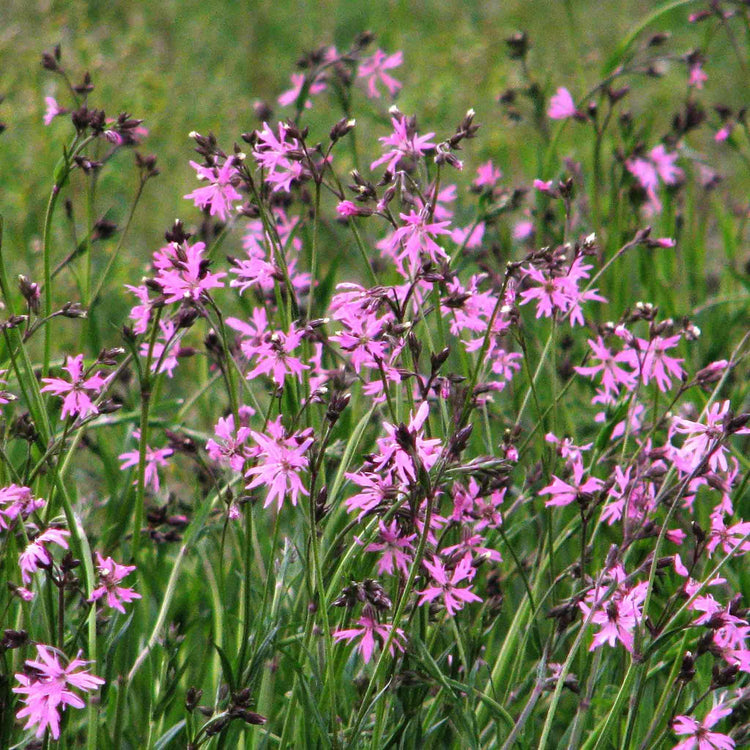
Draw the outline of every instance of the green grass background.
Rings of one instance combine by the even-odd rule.
[[[469,151],[469,166],[492,156],[511,180],[521,174],[530,181],[538,164],[537,148],[525,122],[514,124],[504,117],[495,97],[508,87],[521,83],[520,66],[507,59],[504,38],[524,28],[531,38],[530,69],[548,91],[565,84],[578,96],[597,82],[605,57],[636,22],[656,7],[650,0],[497,2],[269,2],[207,2],[196,0],[152,2],[62,2],[11,0],[5,3],[0,38],[0,92],[6,95],[0,114],[8,129],[0,139],[2,209],[6,219],[6,241],[31,264],[36,253],[52,169],[69,130],[61,120],[43,128],[44,95],[55,95],[66,102],[61,80],[40,68],[40,53],[60,42],[65,66],[77,76],[89,69],[97,87],[90,100],[113,116],[123,109],[144,120],[151,133],[142,150],[158,154],[162,175],[150,186],[123,254],[124,265],[141,264],[177,215],[196,220],[196,211],[180,197],[195,186],[194,174],[187,164],[193,149],[187,133],[213,131],[226,147],[258,124],[252,105],[258,99],[272,102],[285,89],[299,54],[327,43],[345,50],[356,34],[368,28],[377,34],[377,45],[387,51],[404,50],[405,65],[396,73],[405,86],[397,102],[403,111],[418,114],[422,130],[446,131],[472,106],[484,128]],[[713,46],[708,66],[712,98],[739,104],[745,94],[737,89],[737,65],[726,40],[704,40]],[[103,173],[99,215],[111,207],[113,220],[122,222],[136,178],[130,169],[109,170]],[[649,119],[684,81],[684,67],[677,63],[664,79],[649,84]],[[652,29],[677,28],[674,49],[681,49],[681,27],[694,43],[697,29],[687,27],[687,13],[702,5],[694,2],[663,17]],[[386,101],[375,103],[383,117]],[[329,121],[322,123],[321,138],[327,133]],[[276,108],[280,118],[289,112]],[[120,162],[132,157],[122,152]]]

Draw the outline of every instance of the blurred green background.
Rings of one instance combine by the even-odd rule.
[[[0,37],[0,92],[6,95],[0,114],[8,129],[0,138],[2,165],[0,206],[6,222],[6,246],[31,266],[38,246],[52,170],[71,129],[61,118],[46,129],[42,123],[45,94],[67,102],[61,79],[40,68],[40,53],[61,43],[64,65],[76,80],[89,69],[97,87],[89,101],[112,116],[123,110],[143,119],[151,134],[141,150],[158,155],[162,175],[149,185],[124,251],[131,263],[143,264],[176,216],[197,222],[197,211],[181,196],[195,187],[195,177],[187,162],[193,154],[189,131],[214,132],[226,149],[244,132],[259,125],[252,108],[256,99],[271,102],[285,89],[300,54],[327,43],[345,50],[359,32],[369,29],[377,35],[376,45],[388,52],[403,50],[405,63],[395,74],[405,85],[397,100],[402,111],[419,115],[421,131],[449,132],[470,106],[484,128],[466,153],[470,168],[491,156],[502,167],[510,184],[538,176],[538,139],[530,138],[529,122],[509,120],[495,99],[504,89],[522,83],[520,65],[508,59],[504,38],[519,29],[527,31],[531,41],[529,69],[548,94],[564,84],[578,97],[599,81],[604,60],[621,38],[657,6],[652,0],[467,2],[271,2],[207,2],[199,0],[53,2],[42,0],[6,0]],[[731,83],[742,79],[727,39],[709,39],[702,27],[688,25],[686,16],[706,3],[689,3],[660,18],[649,30],[676,29],[671,48],[683,53],[698,41],[712,49],[705,68],[710,80],[711,100],[739,104],[748,95]],[[96,211],[122,223],[137,180],[126,151],[116,158],[125,168],[104,170]],[[685,91],[686,66],[676,61],[664,78],[648,83],[648,118],[669,117]],[[366,144],[368,111],[377,115],[375,135],[384,135],[387,100],[371,103],[361,96],[355,104]],[[568,151],[575,155],[576,131],[567,129]],[[372,141],[362,152],[378,156],[380,146]],[[330,113],[318,132],[324,138],[330,125]],[[720,151],[707,139],[708,159]],[[279,119],[291,112],[276,107]],[[639,116],[637,99],[630,103]]]

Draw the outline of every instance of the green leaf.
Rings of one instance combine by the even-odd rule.
[[[154,750],[164,750],[164,748],[168,747],[169,743],[178,736],[185,728],[186,721],[183,719],[169,729],[157,740],[153,746]]]
[[[694,3],[697,0],[670,0],[670,1],[655,9],[648,15],[643,18],[639,22],[620,43],[604,64],[603,75],[607,76],[613,73],[616,68],[620,65],[641,33],[649,26],[674,9]]]
[[[228,658],[223,649],[218,645],[214,643],[214,648],[218,651],[224,677],[229,686],[231,691],[235,693],[236,687],[236,683],[232,668]]]

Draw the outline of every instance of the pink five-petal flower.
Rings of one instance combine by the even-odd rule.
[[[720,704],[712,709],[701,723],[691,717],[683,715],[676,716],[672,721],[672,729],[676,735],[690,735],[674,746],[673,750],[732,750],[735,746],[734,740],[724,734],[710,731],[713,726],[723,718],[731,714],[732,709],[726,705]]]
[[[413,541],[417,538],[416,534],[404,536],[398,526],[398,522],[395,518],[388,526],[379,520],[379,537],[383,541],[369,544],[364,551],[371,552],[383,552],[378,564],[378,573],[381,575],[385,573],[393,575],[396,568],[402,572],[407,577],[412,558],[409,552],[414,549]]]
[[[565,482],[554,475],[552,483],[538,492],[539,495],[548,494],[552,497],[545,502],[546,507],[568,505],[574,501],[581,495],[597,492],[604,484],[602,480],[592,477],[583,482],[585,470],[581,459],[572,461],[573,479],[572,484]]]
[[[46,108],[43,120],[45,126],[50,125],[53,120],[59,115],[63,113],[64,111],[58,104],[54,97],[45,97],[44,101],[45,101]]]
[[[387,170],[393,172],[402,160],[409,159],[417,159],[425,154],[429,150],[435,148],[435,144],[428,140],[436,134],[432,131],[423,136],[418,136],[412,120],[399,113],[391,118],[394,131],[390,136],[378,138],[384,145],[392,147],[383,156],[371,163],[370,167],[371,171],[387,161]]]
[[[365,614],[357,621],[358,628],[343,629],[332,632],[335,641],[345,641],[350,642],[357,638],[361,639],[356,648],[366,663],[370,662],[376,643],[376,636],[383,644],[388,638],[393,626],[389,624],[379,624],[373,615]],[[395,647],[403,652],[405,635],[403,629],[397,628],[391,643],[390,652],[393,656]]]
[[[85,704],[78,694],[72,691],[71,687],[87,693],[104,684],[104,680],[86,671],[87,662],[79,658],[81,652],[63,668],[59,654],[50,647],[37,644],[38,659],[25,661],[28,672],[15,675],[21,687],[14,687],[12,692],[24,696],[22,700],[25,705],[17,714],[18,719],[29,718],[25,728],[36,726],[36,737],[42,737],[48,727],[54,740],[60,737],[60,712],[68,706],[83,708]]]
[[[246,376],[249,381],[262,374],[271,375],[277,386],[282,387],[287,374],[293,375],[301,382],[304,370],[310,369],[308,365],[303,364],[298,357],[291,356],[292,352],[299,346],[302,340],[302,332],[295,329],[293,322],[288,333],[276,331],[256,346],[247,345],[243,349],[243,353],[250,354],[256,358],[256,366]]]
[[[572,117],[576,114],[576,107],[571,94],[565,87],[559,87],[554,95],[550,99],[547,115],[552,119],[566,119]]]
[[[205,243],[197,242],[192,246],[184,243],[177,249],[176,254],[169,268],[161,269],[156,278],[166,297],[165,302],[169,304],[186,300],[198,301],[209,289],[223,287],[224,283],[220,279],[227,275],[224,271],[216,274],[208,272],[210,260],[203,258]]]
[[[184,196],[185,199],[192,199],[197,207],[204,211],[208,207],[211,216],[218,215],[220,221],[225,222],[232,208],[232,201],[241,200],[241,196],[233,186],[232,181],[239,174],[233,164],[235,160],[231,157],[226,159],[222,167],[206,167],[192,161],[190,163],[197,173],[198,179],[207,180],[210,184],[205,187],[199,188]]]
[[[401,83],[389,75],[386,71],[400,66],[403,61],[403,53],[399,51],[389,55],[378,48],[373,55],[361,61],[357,76],[367,80],[367,93],[370,98],[380,98],[381,94],[377,84],[381,81],[392,98],[401,87]]]
[[[173,454],[173,449],[169,448],[154,449],[147,445],[145,452],[145,474],[144,479],[146,485],[151,485],[154,493],[158,493],[160,488],[159,476],[158,471],[159,467],[166,467],[168,464],[167,458]],[[122,461],[121,466],[121,471],[138,465],[140,458],[140,451],[138,449],[118,455],[118,458]],[[136,440],[140,440],[140,430],[133,430],[133,436]],[[137,478],[133,483],[137,485]]]
[[[269,488],[263,507],[268,507],[275,499],[277,506],[277,511],[281,509],[285,496],[289,494],[292,505],[296,506],[300,494],[309,495],[301,480],[300,472],[307,468],[309,461],[304,454],[314,440],[310,437],[303,437],[298,434],[285,438],[279,420],[279,424],[269,423],[268,430],[276,432],[271,437],[252,431],[251,436],[258,446],[257,458],[259,463],[246,472],[245,477],[254,477],[247,485],[247,489],[263,486]]]
[[[111,557],[104,557],[97,551],[97,567],[101,586],[92,591],[89,601],[93,602],[106,595],[107,604],[121,613],[125,613],[123,602],[128,603],[136,599],[140,599],[141,595],[130,588],[119,587],[119,582],[136,569],[136,566],[129,566],[117,564]]]
[[[50,543],[56,544],[64,549],[68,549],[67,537],[71,534],[67,530],[50,527],[29,544],[19,556],[19,566],[21,570],[23,583],[28,584],[31,580],[31,576],[40,567],[51,565],[53,559],[51,554],[45,546]]]
[[[301,93],[306,80],[305,73],[293,73],[289,76],[293,86],[278,97],[277,102],[282,106],[288,106],[296,103]],[[308,88],[308,93],[314,95],[324,91],[327,87],[325,81],[321,80],[314,80]],[[304,107],[308,109],[312,107],[312,101],[308,99],[304,102]]]
[[[482,601],[481,597],[473,593],[469,587],[461,588],[456,585],[464,580],[472,580],[475,574],[475,570],[472,564],[471,554],[466,554],[456,566],[450,578],[445,566],[438,556],[433,556],[433,562],[423,561],[433,580],[433,584],[425,589],[416,593],[420,594],[419,606],[441,597],[449,616],[453,616],[464,607],[465,602]]]
[[[502,171],[494,165],[493,161],[489,160],[477,168],[477,176],[472,184],[476,189],[487,188],[493,188],[502,177]]]
[[[55,395],[64,397],[61,419],[77,415],[84,418],[91,414],[97,414],[98,410],[92,400],[92,396],[98,396],[108,381],[99,372],[86,378],[83,373],[83,354],[73,357],[67,356],[66,364],[63,368],[70,375],[70,382],[62,378],[43,378],[42,382],[46,384],[41,388],[41,392],[49,392]]]
[[[206,446],[207,453],[212,460],[228,465],[234,471],[241,472],[248,457],[246,444],[251,432],[247,426],[241,426],[235,431],[234,417],[231,413],[228,417],[219,419],[215,429],[216,440],[208,439]]]

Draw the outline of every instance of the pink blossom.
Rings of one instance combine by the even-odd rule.
[[[706,425],[677,416],[672,419],[672,432],[689,435],[678,452],[684,470],[690,472],[697,468],[707,456],[711,472],[728,471],[727,448],[722,443],[725,434],[724,429],[724,422],[730,410],[730,402],[727,400],[711,404],[706,414]],[[750,434],[750,428],[742,428],[734,434]]]
[[[271,437],[254,431],[250,433],[259,448],[255,453],[258,463],[246,472],[246,478],[255,477],[246,485],[248,490],[261,486],[267,487],[268,491],[263,507],[267,507],[276,501],[278,511],[282,507],[284,499],[288,494],[293,506],[297,505],[299,495],[309,495],[308,490],[304,487],[299,473],[308,467],[309,461],[304,454],[313,442],[313,437],[304,437],[298,433],[286,438],[279,418],[277,422],[268,424],[268,430],[273,433]]]
[[[170,268],[161,269],[155,280],[160,284],[166,297],[166,304],[188,300],[197,301],[211,289],[225,286],[220,279],[227,275],[224,271],[216,274],[209,272],[210,261],[202,256],[205,250],[205,243],[199,241],[190,246],[187,242],[175,249],[175,255]]]
[[[140,304],[132,307],[129,316],[135,323],[133,327],[133,331],[136,335],[146,333],[151,316],[151,305],[148,288],[143,284],[138,286],[125,285],[126,289],[136,295]]]
[[[552,119],[566,119],[575,116],[576,112],[576,107],[571,94],[565,87],[559,87],[554,95],[550,99],[547,115]]]
[[[199,179],[209,181],[209,186],[199,188],[184,196],[185,199],[192,199],[197,207],[203,210],[208,208],[211,216],[217,215],[220,221],[225,222],[228,215],[232,209],[232,201],[241,200],[241,196],[235,189],[232,183],[238,176],[237,170],[234,166],[234,159],[231,157],[226,159],[221,167],[206,167],[192,161],[190,163],[197,173]]]
[[[495,166],[491,159],[477,168],[477,176],[472,183],[474,187],[479,189],[484,188],[492,189],[502,177],[502,173],[500,169]]]
[[[173,372],[177,365],[181,352],[179,340],[175,338],[176,327],[173,321],[159,320],[159,327],[161,332],[159,338],[153,343],[153,350],[149,342],[140,343],[140,356],[146,359],[151,351],[150,369],[152,372],[167,373],[168,377],[173,377]]]
[[[235,431],[234,416],[230,414],[227,418],[219,418],[215,431],[217,440],[209,439],[206,445],[207,453],[212,460],[228,465],[233,471],[241,472],[248,456],[246,443],[251,434],[251,430],[245,426],[241,426]]]
[[[278,330],[255,346],[248,344],[243,348],[243,352],[250,355],[256,359],[256,367],[247,374],[247,379],[251,380],[261,374],[271,375],[278,387],[283,387],[286,374],[294,375],[298,380],[302,380],[303,371],[309,369],[309,365],[304,365],[298,357],[291,356],[293,351],[300,345],[302,338],[302,332],[296,330],[293,323],[288,333]]]
[[[48,567],[52,565],[53,559],[51,553],[47,550],[46,545],[52,543],[68,550],[67,537],[71,536],[69,531],[62,529],[50,527],[42,533],[26,547],[19,557],[19,565],[22,575],[22,580],[24,584],[30,583],[32,574],[36,572],[40,567]]]
[[[108,381],[98,373],[85,378],[83,364],[83,354],[73,357],[67,356],[66,364],[63,368],[70,375],[70,382],[60,378],[42,378],[43,386],[40,392],[50,392],[57,396],[64,396],[61,418],[78,415],[82,418],[86,418],[89,414],[98,414],[98,410],[91,397],[99,395]]]
[[[387,640],[393,627],[389,624],[381,624],[371,615],[363,615],[357,622],[358,628],[335,630],[332,635],[335,641],[345,641],[350,642],[357,638],[361,639],[356,649],[367,664],[372,657],[377,637],[384,644]],[[391,642],[390,653],[394,655],[394,646],[403,652],[405,640],[404,630],[397,628]]]
[[[58,739],[60,735],[60,712],[71,706],[75,708],[83,708],[85,704],[78,694],[72,691],[71,687],[87,693],[103,685],[105,681],[85,670],[87,662],[80,659],[81,652],[63,668],[60,662],[60,656],[51,647],[37,644],[38,659],[25,661],[28,672],[14,675],[21,687],[14,687],[12,692],[24,696],[22,700],[25,705],[17,714],[17,719],[29,718],[24,728],[27,729],[36,725],[36,737],[41,738],[48,727],[53,739]]]
[[[465,580],[471,581],[475,575],[475,570],[472,564],[471,554],[467,554],[456,566],[451,576],[439,557],[433,556],[432,563],[424,559],[423,563],[433,580],[433,584],[422,591],[416,591],[421,597],[417,605],[421,606],[438,598],[442,599],[449,616],[453,616],[463,608],[465,604],[474,601],[482,601],[481,597],[473,593],[469,587],[462,588],[458,587],[459,583]]]
[[[93,602],[106,595],[107,604],[121,613],[126,613],[122,603],[129,603],[136,599],[140,599],[141,595],[136,592],[131,588],[125,588],[118,586],[119,582],[136,569],[136,566],[129,566],[117,564],[111,557],[103,557],[97,550],[96,554],[98,574],[100,579],[101,586],[92,591],[89,601]]]
[[[732,750],[735,746],[734,740],[724,734],[709,730],[722,719],[732,713],[732,708],[722,704],[711,709],[701,723],[689,716],[679,715],[672,720],[672,729],[676,735],[690,735],[674,746],[672,750]]]
[[[727,554],[735,550],[742,555],[750,550],[750,540],[744,539],[750,532],[750,522],[745,522],[741,521],[729,527],[727,527],[722,514],[713,514],[711,518],[711,528],[706,548],[710,556],[717,547],[721,546],[722,550]]]
[[[305,74],[301,73],[291,73],[290,79],[293,86],[278,97],[277,102],[282,106],[286,106],[296,104],[299,98],[306,80]],[[308,94],[315,95],[325,90],[327,86],[324,80],[313,80],[308,89]],[[308,109],[312,107],[312,101],[307,98],[303,106]]]
[[[13,521],[19,517],[26,520],[32,513],[45,506],[45,501],[40,498],[34,498],[32,491],[29,487],[12,484],[6,487],[0,488],[0,529],[8,529]]]
[[[297,139],[292,137],[287,141],[287,126],[283,123],[278,123],[278,137],[265,122],[262,130],[256,131],[257,141],[253,151],[253,155],[259,165],[267,171],[265,178],[267,183],[271,185],[274,192],[279,191],[289,192],[293,181],[299,181],[306,173],[301,161],[297,158],[297,154],[301,152],[301,145]]]
[[[432,131],[423,136],[417,135],[413,121],[399,113],[391,117],[394,132],[388,136],[379,138],[382,144],[392,148],[369,166],[371,170],[387,162],[386,169],[393,172],[403,159],[417,159],[424,155],[428,150],[435,148],[435,144],[428,139],[435,135]]]
[[[632,365],[632,355],[627,352],[613,353],[605,344],[601,336],[597,336],[596,340],[588,339],[588,343],[593,355],[593,359],[598,360],[600,364],[573,367],[577,373],[592,378],[597,375],[601,374],[601,382],[606,392],[615,395],[619,393],[621,385],[630,391],[636,384],[636,374],[631,370],[622,368],[621,364]]]
[[[656,335],[649,343],[642,339],[637,339],[642,352],[645,348],[645,354],[640,365],[640,372],[643,383],[647,385],[652,379],[656,381],[659,388],[662,392],[668,391],[672,384],[671,377],[680,379],[684,373],[683,367],[679,364],[685,360],[667,356],[666,351],[677,346],[681,338],[679,334],[665,338]]]
[[[731,134],[734,128],[734,122],[729,122],[717,131],[714,137],[716,142],[722,142],[727,140]]]
[[[362,366],[373,367],[378,367],[377,360],[385,360],[388,348],[388,343],[383,336],[383,332],[386,322],[383,318],[379,319],[373,316],[362,315],[355,317],[345,317],[341,320],[343,327],[339,333],[333,335],[329,338],[339,344],[343,351],[347,352],[351,363],[357,373],[361,372]]]
[[[379,520],[379,537],[382,541],[370,544],[366,547],[365,552],[383,552],[378,562],[378,575],[386,573],[392,576],[397,568],[407,577],[412,558],[408,552],[414,549],[413,543],[417,535],[413,534],[407,536],[403,535],[398,525],[398,521],[395,519],[387,526]]]
[[[145,468],[144,481],[145,485],[151,485],[154,493],[158,493],[160,488],[158,469],[168,466],[167,458],[173,454],[173,449],[169,448],[154,449],[147,445],[145,453]],[[131,467],[138,466],[140,459],[140,451],[137,449],[119,455],[118,458],[122,461],[120,469],[124,470]],[[140,430],[133,430],[133,438],[140,440]],[[136,478],[134,484],[138,483]]]
[[[346,478],[358,485],[363,490],[344,501],[349,513],[359,510],[358,520],[362,519],[366,514],[394,499],[398,494],[398,487],[390,476],[364,472],[345,473]]]
[[[427,471],[435,464],[439,456],[441,442],[439,438],[425,438],[423,427],[428,415],[429,409],[427,402],[423,402],[411,419],[408,426],[397,427],[388,423],[383,423],[387,436],[377,440],[378,452],[374,458],[374,465],[376,470],[381,471],[387,467],[393,467],[401,481],[406,484],[416,481],[415,457]],[[413,455],[405,451],[397,437],[397,431],[405,436],[413,443],[414,448]]]
[[[54,119],[59,115],[65,112],[58,104],[54,97],[45,97],[44,101],[45,101],[46,108],[43,120],[45,126],[49,126]]]
[[[518,222],[514,225],[512,234],[514,239],[521,241],[528,239],[534,234],[535,228],[533,221],[526,219]]]
[[[358,77],[367,79],[367,93],[370,98],[380,98],[381,94],[377,84],[381,81],[392,98],[403,85],[385,71],[401,66],[404,54],[400,51],[388,55],[378,48],[373,55],[362,60],[357,73]]]
[[[634,641],[634,629],[642,617],[641,606],[644,602],[648,583],[644,581],[638,584],[628,591],[618,589],[612,597],[606,602],[598,605],[591,618],[591,622],[602,627],[595,635],[589,649],[593,650],[607,642],[612,648],[619,640],[629,652],[633,653]],[[579,606],[585,617],[589,618],[593,606],[602,593],[601,588],[596,588],[587,595],[585,602],[579,602]]]
[[[709,79],[704,71],[700,62],[690,65],[689,72],[689,76],[688,85],[697,89],[702,89],[705,81]]]
[[[602,480],[591,477],[583,482],[585,470],[580,459],[572,461],[573,480],[572,484],[565,482],[554,475],[552,483],[537,493],[541,495],[548,494],[552,497],[544,503],[547,507],[568,505],[583,495],[593,494],[601,489],[604,484]]]

